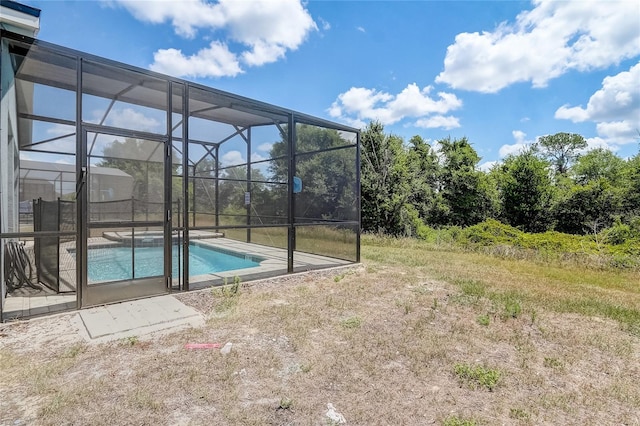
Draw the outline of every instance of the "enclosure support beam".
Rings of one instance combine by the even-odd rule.
[[[214,183],[215,199],[214,201],[215,205],[215,225],[220,227],[219,216],[220,212],[219,191],[219,172],[220,170],[218,158],[219,158],[219,145],[216,145],[215,152],[215,179]]]
[[[251,134],[251,130],[250,126],[247,130],[247,135],[245,139],[247,147],[247,156],[246,191],[249,195],[249,203],[245,199],[246,209],[246,224],[251,226],[251,204],[253,201],[251,198],[252,194],[251,193]],[[246,239],[247,243],[251,243],[251,228],[247,228],[246,233]]]
[[[182,159],[183,188],[182,188],[184,204],[183,205],[184,216],[183,247],[183,290],[189,291],[189,222],[188,218],[189,212],[189,175],[188,171],[189,151],[189,121],[188,117],[189,99],[189,84],[187,83],[183,86],[182,107],[183,124],[182,129],[183,154]]]
[[[287,267],[287,272],[292,273],[293,271],[295,242],[294,209],[294,203],[293,182],[295,174],[295,123],[293,114],[289,114],[288,133],[287,137],[288,145],[288,227],[288,244]]]
[[[361,154],[360,147],[360,135],[358,132],[356,135],[356,162],[355,166],[356,170],[356,198],[357,216],[358,226],[356,232],[356,262],[360,263],[361,257],[361,251],[360,247],[361,241],[361,191],[360,178],[361,180],[360,167]]]
[[[87,198],[81,189],[84,183],[79,180],[88,178],[84,173],[86,166],[86,152],[85,133],[82,129],[82,94],[83,90],[82,83],[82,72],[83,58],[77,58],[76,67],[76,172],[76,232],[76,305],[78,310],[82,307],[83,291],[87,281],[86,270],[86,248],[87,244],[86,237],[87,228],[84,216],[87,211],[86,198]]]
[[[164,208],[165,214],[163,218],[165,222],[164,231],[164,274],[166,282],[166,291],[172,291],[172,264],[173,260],[172,251],[172,204],[172,175],[173,153],[172,146],[173,118],[173,98],[172,93],[173,83],[167,80],[167,99],[166,122],[167,136],[165,140],[164,146],[166,150],[166,155],[164,155],[164,193],[165,201]]]

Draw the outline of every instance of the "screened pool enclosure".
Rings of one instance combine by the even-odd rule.
[[[0,246],[3,319],[31,316],[219,284],[239,277],[242,281],[300,271],[359,262],[359,139],[358,130],[303,114],[36,40],[4,29],[1,34]]]

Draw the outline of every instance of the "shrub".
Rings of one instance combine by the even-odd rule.
[[[630,225],[622,223],[618,221],[611,227],[606,229],[602,232],[603,238],[603,242],[614,245],[619,245],[624,243],[628,240],[638,237],[632,229]]]

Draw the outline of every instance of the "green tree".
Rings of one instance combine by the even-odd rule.
[[[477,169],[480,158],[465,136],[464,138],[452,140],[448,138],[439,141],[442,158],[441,178],[442,196],[448,208],[448,212],[446,216],[446,222],[441,224],[464,226],[474,225],[489,217],[492,209],[491,197],[488,192],[488,182],[484,173]]]
[[[115,139],[103,147],[102,160],[97,164],[98,166],[118,169],[132,176],[134,181],[132,195],[137,201],[152,202],[164,199],[164,148],[163,144],[153,141],[131,138],[126,138],[122,141]]]
[[[542,232],[550,229],[553,221],[550,212],[552,193],[551,181],[549,175],[547,162],[537,157],[534,149],[529,149],[518,155],[506,157],[501,169],[500,188],[502,200],[502,211],[506,222],[511,225],[527,232]]]
[[[436,151],[421,137],[416,135],[409,142],[409,147],[407,155],[407,161],[410,183],[410,192],[408,203],[414,207],[419,218],[424,222],[433,224],[441,222],[441,218],[447,215],[448,209],[440,191],[440,181],[441,169]]]
[[[640,218],[640,152],[633,157],[627,160],[624,168],[621,189],[623,200],[623,208],[628,219]]]
[[[247,190],[247,165],[241,165],[222,169],[219,173],[218,193],[221,218],[221,224],[246,224],[246,215],[245,194]],[[286,185],[264,183],[267,179],[260,169],[252,167],[251,172],[250,198],[252,219],[260,224],[271,223],[278,218],[286,218],[287,208]],[[215,189],[213,180],[203,180],[201,185],[211,185],[211,189],[200,193],[205,206],[211,191]],[[214,202],[215,197],[212,197],[210,202]]]
[[[407,234],[407,227],[411,228],[412,224],[407,223],[412,213],[409,202],[411,197],[411,190],[410,173],[407,164],[407,156],[402,139],[396,136],[384,134],[384,126],[380,123],[376,121],[369,123],[361,134],[361,181],[362,203],[362,225],[364,230],[399,235]]]
[[[571,171],[577,184],[583,184],[603,178],[608,180],[612,185],[617,186],[620,184],[623,177],[625,166],[625,161],[621,158],[609,150],[598,148],[589,151],[585,154],[580,156],[572,167]]]
[[[553,165],[557,174],[564,175],[567,173],[569,166],[577,157],[579,151],[587,147],[587,142],[581,135],[577,134],[560,132],[553,135],[543,136],[539,138],[538,143],[540,145],[542,153]]]
[[[615,218],[621,207],[621,199],[617,190],[610,183],[608,179],[602,177],[590,180],[585,184],[575,184],[558,201],[553,209],[556,220],[556,230],[561,232],[574,234],[597,233],[613,224]]]
[[[341,134],[336,130],[298,123],[296,127],[296,142],[295,175],[302,180],[303,190],[295,196],[295,215],[298,220],[357,220],[356,150],[352,141],[345,140]],[[273,161],[269,169],[273,180],[283,182],[288,181],[287,141],[284,139],[274,144],[271,151],[271,158],[283,157]]]

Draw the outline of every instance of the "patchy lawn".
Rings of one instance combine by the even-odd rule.
[[[241,285],[237,291],[216,289],[177,295],[180,300],[202,312],[209,319],[203,328],[172,334],[145,336],[99,345],[85,343],[71,328],[71,314],[0,326],[0,424],[185,425],[339,424],[343,417],[348,425],[399,424],[414,425],[575,424],[640,424],[640,325],[640,290],[636,275],[604,271],[588,271],[546,267],[526,261],[498,259],[473,253],[441,252],[416,243],[369,243],[363,247],[364,264],[350,269],[309,273]],[[186,343],[230,343],[231,351],[225,355],[218,349],[185,349]]]

